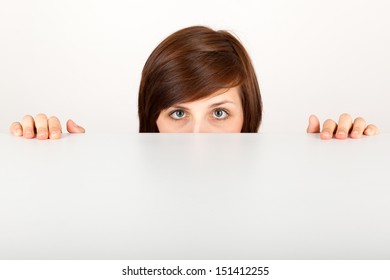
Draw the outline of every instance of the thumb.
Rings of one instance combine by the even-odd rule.
[[[71,133],[85,133],[85,129],[83,127],[79,126],[72,120],[68,120],[66,125],[67,129],[68,132]]]
[[[320,131],[320,123],[316,115],[310,115],[309,119],[309,123],[307,129],[307,133],[319,133]]]

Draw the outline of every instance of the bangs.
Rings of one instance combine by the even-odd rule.
[[[169,61],[161,68],[160,79],[160,88],[159,92],[165,99],[162,109],[168,108],[175,104],[189,102],[205,98],[222,89],[227,89],[241,85],[243,83],[245,76],[244,70],[236,57],[232,53],[224,52],[200,52],[198,53],[191,53],[191,55],[176,57],[176,59]]]

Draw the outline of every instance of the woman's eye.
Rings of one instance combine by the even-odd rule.
[[[177,110],[170,114],[170,115],[173,119],[178,120],[184,118],[186,115],[184,111],[180,110]]]
[[[215,117],[217,119],[224,119],[228,117],[228,113],[224,110],[220,109],[217,109],[213,111],[213,117]]]

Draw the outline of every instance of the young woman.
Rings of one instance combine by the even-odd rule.
[[[158,45],[148,59],[144,67],[139,92],[138,106],[139,120],[139,132],[171,132],[175,133],[186,132],[230,133],[249,132],[258,132],[262,118],[262,101],[258,83],[254,69],[248,54],[240,42],[231,34],[225,31],[215,31],[209,28],[201,26],[193,26],[175,32]],[[342,114],[337,123],[332,120],[326,120],[321,131],[319,119],[314,115],[310,115],[307,133],[320,133],[321,139],[332,139],[334,134],[337,139],[358,138],[363,134],[372,136],[380,132],[374,124],[367,125],[364,119],[359,117],[354,120],[347,114]],[[20,122],[16,122],[11,125],[11,132],[16,136],[22,136],[26,138],[51,139],[59,139],[62,133],[60,121],[55,117],[48,118],[43,114],[39,114],[34,118],[28,115]],[[69,119],[67,123],[67,130],[71,133],[85,133],[84,129]]]

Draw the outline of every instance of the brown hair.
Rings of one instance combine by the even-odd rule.
[[[240,86],[240,94],[244,116],[243,126],[241,132],[258,132],[262,117],[262,102],[258,83],[255,72],[248,54],[243,46],[233,35],[226,31],[215,31],[209,28],[201,26],[193,26],[175,32],[159,44],[149,57],[144,67],[139,91],[138,110],[140,126],[138,132],[159,132],[156,122],[161,111],[178,103],[195,101],[206,97],[223,88],[228,88]]]

